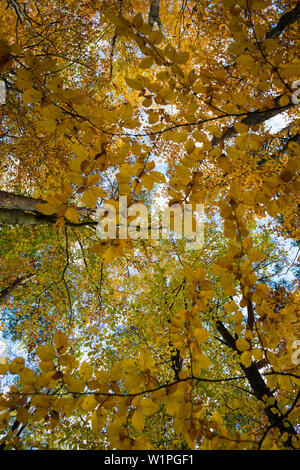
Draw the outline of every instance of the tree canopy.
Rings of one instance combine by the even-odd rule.
[[[0,78],[5,101],[0,106],[0,294],[2,343],[7,345],[0,359],[0,449],[76,449],[161,450],[193,449],[270,450],[300,448],[299,431],[300,424],[299,223],[299,90],[300,86],[299,33],[300,3],[293,0],[150,0],[81,0],[6,0],[0,5]],[[203,245],[195,250],[188,249],[188,237],[178,237],[172,221],[168,239],[148,237],[122,237],[120,198],[126,197],[129,209],[142,202],[148,209],[159,203],[167,207],[203,204],[205,216]],[[98,240],[99,210],[107,203],[115,208],[117,228],[114,239]],[[18,354],[9,350],[14,343]]]

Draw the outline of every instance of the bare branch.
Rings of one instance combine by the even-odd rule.
[[[20,22],[23,24],[23,22],[29,26],[31,26],[31,22],[29,18],[24,12],[17,1],[15,0],[7,0],[9,5],[14,9]]]

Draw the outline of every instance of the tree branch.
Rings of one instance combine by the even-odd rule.
[[[31,25],[31,21],[21,8],[19,4],[16,0],[7,0],[9,5],[14,9],[20,22],[22,23],[24,22],[28,25],[30,26]]]
[[[35,278],[35,274],[29,274],[31,275],[23,276],[19,277],[14,280],[10,285],[0,291],[0,305],[5,302],[15,288],[27,282],[33,278],[34,276]]]
[[[160,18],[159,11],[160,4],[160,0],[151,0],[150,10],[148,20],[148,22],[152,27],[156,22],[159,28],[159,29],[163,35],[164,39],[166,39],[166,36],[164,28]]]
[[[56,215],[45,215],[39,212],[35,207],[37,203],[44,203],[43,199],[37,199],[17,194],[0,191],[0,224],[17,225],[31,225],[54,224],[56,220]],[[66,225],[72,226],[95,225],[98,223],[89,218],[90,215],[94,214],[94,211],[86,208],[77,208],[81,219],[78,224],[69,222],[68,220],[65,221]]]
[[[269,387],[268,387],[258,369],[256,364],[253,362],[249,367],[245,367],[242,363],[239,364],[245,374],[256,398],[261,401],[265,401],[266,398],[273,398],[273,394]],[[273,404],[265,407],[265,412],[271,425],[279,429],[281,435],[286,432],[289,436],[288,440],[284,444],[290,447],[293,447],[291,438],[297,434],[293,426],[287,421],[283,422],[285,416],[281,414],[276,399]],[[217,321],[216,326],[221,335],[228,346],[239,354],[242,354],[238,349],[234,338],[226,328],[221,321]]]
[[[261,124],[266,121],[277,115],[283,113],[295,105],[291,102],[285,106],[280,106],[279,100],[283,96],[281,95],[274,98],[274,107],[265,111],[257,111],[249,112],[246,117],[241,120],[241,123],[245,124],[250,128],[255,126]],[[224,141],[229,139],[233,137],[238,134],[238,133],[233,124],[224,132],[222,136],[218,138],[214,136],[211,142],[213,146],[217,145],[220,141]]]
[[[274,38],[280,35],[285,29],[287,27],[295,22],[300,19],[300,2],[298,2],[295,8],[292,10],[282,15],[279,21],[275,27],[274,27],[269,31],[268,32],[265,37],[267,39]]]

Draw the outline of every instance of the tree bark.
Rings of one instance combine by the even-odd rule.
[[[44,203],[45,201],[17,194],[0,191],[0,224],[15,225],[31,225],[54,224],[56,220],[56,216],[51,214],[51,216],[40,213],[35,207],[37,203]],[[95,225],[98,223],[88,218],[95,212],[86,208],[77,208],[80,216],[80,221],[78,224],[72,223],[66,220],[66,225],[72,226]]]
[[[264,111],[259,111],[249,112],[248,115],[241,120],[241,123],[245,124],[250,128],[255,126],[261,124],[271,118],[286,111],[295,105],[291,102],[285,106],[280,106],[279,101],[281,97],[280,95],[274,99],[275,106],[271,109]],[[232,124],[225,132],[220,138],[214,137],[211,141],[213,146],[217,145],[220,141],[224,141],[229,139],[233,137],[239,133]]]
[[[7,298],[8,298],[15,288],[23,284],[24,284],[30,280],[34,277],[35,277],[35,274],[29,274],[29,275],[16,278],[10,285],[0,291],[0,305],[5,302]]]
[[[261,401],[264,401],[263,397],[266,398],[273,398],[273,393],[267,385],[258,369],[257,364],[253,362],[249,367],[246,367],[240,363],[241,368],[245,374],[256,398]],[[289,436],[287,441],[284,443],[286,446],[293,447],[292,442],[292,437],[297,435],[297,434],[293,426],[287,421],[283,422],[283,416],[280,411],[276,399],[273,404],[266,407],[265,412],[271,425],[279,430],[281,435],[286,432]],[[226,328],[221,321],[217,321],[216,326],[224,341],[230,348],[240,354],[240,352],[236,345],[235,339]]]
[[[159,11],[160,4],[160,0],[151,0],[150,10],[148,20],[148,22],[152,27],[156,22],[160,30],[163,35],[164,39],[166,39],[166,36],[164,28],[160,18]]]
[[[298,2],[295,8],[292,10],[282,15],[279,21],[276,26],[271,29],[266,35],[266,39],[274,38],[280,35],[287,27],[295,22],[300,19],[300,2]]]

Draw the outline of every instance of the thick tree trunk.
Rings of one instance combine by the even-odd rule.
[[[46,201],[17,194],[0,191],[0,224],[15,225],[30,225],[53,224],[56,220],[56,215],[45,215],[39,212],[35,207],[37,203],[42,203]],[[89,219],[89,215],[93,214],[93,211],[85,208],[77,208],[81,219],[80,224],[76,224],[66,221],[66,224],[71,226],[94,225],[98,223]]]

